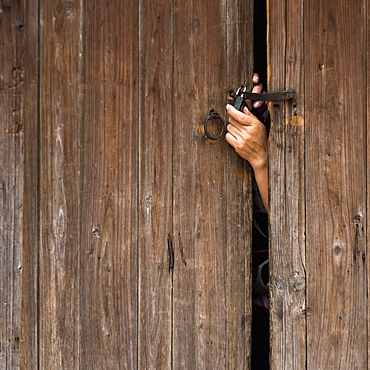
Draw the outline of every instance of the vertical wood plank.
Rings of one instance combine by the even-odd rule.
[[[40,367],[49,369],[78,368],[80,352],[79,339],[80,332],[79,309],[80,285],[79,272],[80,250],[80,226],[81,222],[79,185],[80,131],[80,70],[81,66],[80,47],[80,4],[76,2],[56,1],[58,2],[42,2],[40,9],[40,129],[40,183],[41,237],[39,293],[40,321],[39,341],[40,345]]]
[[[366,84],[367,88],[365,93],[367,103],[364,109],[364,113],[366,116],[366,134],[367,150],[366,154],[367,162],[367,182],[366,186],[367,192],[366,191],[367,203],[367,210],[366,215],[369,215],[370,211],[370,95],[369,91],[368,86],[370,86],[370,74],[367,72],[367,79]],[[365,253],[366,261],[367,287],[367,318],[368,316],[367,325],[367,367],[370,367],[370,344],[369,340],[370,336],[370,307],[369,303],[370,289],[370,267],[368,255],[369,251],[368,247],[366,247],[366,255]],[[370,50],[370,39],[369,35],[370,25],[370,4],[369,0],[365,0],[365,7],[364,13],[365,21],[364,25],[365,35],[365,47],[367,51],[366,54],[366,70],[369,71],[370,69],[370,56],[368,51]],[[370,237],[369,233],[370,227],[370,218],[366,216],[366,246],[368,246],[370,241]]]
[[[269,91],[295,90],[297,94],[293,102],[272,103],[269,107],[272,119],[269,147],[270,155],[269,173],[270,183],[270,259],[271,319],[271,369],[304,369],[306,361],[306,300],[305,283],[306,279],[305,260],[305,247],[304,158],[304,96],[303,73],[303,26],[302,1],[283,0],[268,2],[268,69]]]
[[[38,322],[39,316],[38,301],[38,272],[39,264],[38,255],[40,247],[39,232],[39,172],[38,153],[39,125],[38,102],[39,76],[38,72],[39,64],[38,60],[40,44],[38,39],[39,31],[39,1],[22,2],[22,10],[25,16],[17,28],[26,32],[22,53],[24,60],[24,64],[27,68],[24,78],[24,98],[21,103],[23,127],[25,137],[23,150],[24,166],[23,198],[22,203],[23,213],[22,217],[23,227],[21,263],[16,265],[22,275],[22,298],[21,305],[22,313],[20,327],[19,345],[20,349],[20,368],[36,368],[39,363],[39,348],[38,343],[39,327]],[[18,196],[19,201],[22,196]]]
[[[305,8],[305,45],[306,67],[305,73],[306,97],[306,144],[307,246],[310,256],[307,260],[308,283],[307,288],[307,302],[310,315],[307,321],[308,361],[306,366],[310,369],[364,369],[368,367],[366,348],[368,342],[367,337],[366,232],[366,197],[367,193],[366,160],[368,131],[366,131],[366,96],[367,86],[366,43],[367,37],[364,13],[366,1],[358,0],[350,3],[346,1],[306,3]]]
[[[171,369],[172,274],[169,268],[168,235],[173,239],[172,222],[172,131],[177,129],[173,117],[172,107],[173,101],[173,36],[172,32],[173,8],[172,1],[141,0],[140,5],[140,111],[140,161],[139,244],[139,362],[139,368],[154,369]]]
[[[2,39],[0,46],[0,63],[1,67],[0,82],[0,225],[1,232],[0,249],[0,369],[37,368],[37,229],[37,144],[37,113],[38,25],[38,1],[26,3],[3,1],[0,6],[0,32]]]
[[[252,23],[245,23],[249,12],[239,3],[190,1],[186,4],[175,0],[174,29],[174,136],[174,237],[175,257],[173,301],[173,367],[178,368],[247,368],[250,352],[248,345],[250,311],[249,292],[250,264],[248,225],[250,218],[248,194],[250,176],[246,174],[244,164],[223,139],[213,142],[204,137],[203,123],[212,108],[226,120],[225,108],[228,91],[245,81],[246,75],[251,73],[251,55],[244,52],[247,40],[243,38],[245,27],[251,27]],[[234,60],[228,65],[229,58]]]
[[[211,108],[223,115],[225,110],[224,93],[220,88],[226,85],[226,62],[225,58],[226,42],[226,1],[210,3],[191,1],[187,3],[175,1],[175,91],[174,120],[177,130],[174,140],[175,151],[174,156],[174,229],[176,233],[176,270],[174,276],[174,363],[177,368],[215,368],[222,369],[226,367],[226,279],[226,247],[227,235],[225,231],[226,217],[225,199],[227,195],[225,186],[226,158],[223,154],[227,144],[222,141],[212,142],[205,139],[202,125]],[[208,80],[212,75],[212,83]]]
[[[83,2],[83,29],[82,33],[83,77],[82,103],[81,161],[81,219],[80,268],[81,342],[80,369],[100,368],[115,369],[138,369],[137,356],[138,264],[137,260],[138,232],[137,222],[138,216],[138,82],[138,5],[136,1],[95,1]]]
[[[231,147],[226,147],[227,160],[226,171],[226,179],[227,197],[225,206],[227,210],[226,221],[227,248],[226,273],[227,283],[226,287],[227,301],[227,330],[226,369],[246,369],[250,367],[251,351],[251,325],[252,313],[251,298],[252,294],[251,285],[252,257],[251,253],[252,235],[252,214],[253,208],[251,183],[251,169],[244,159],[237,155]],[[253,2],[239,1],[227,1],[226,28],[226,37],[227,89],[237,89],[242,83],[250,83],[253,71]]]

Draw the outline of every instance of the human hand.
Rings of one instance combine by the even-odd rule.
[[[255,171],[268,165],[267,131],[265,126],[249,111],[247,107],[244,108],[243,112],[240,112],[231,105],[227,105],[227,111],[229,115],[229,123],[227,127],[226,140],[229,144],[233,146],[235,150],[240,156],[248,161]]]
[[[264,113],[266,111],[267,107],[267,102],[261,101],[255,101],[253,104],[253,113],[260,115]],[[259,81],[259,75],[256,73],[254,73],[253,76],[252,81],[254,85],[253,89],[252,90],[253,93],[262,93],[263,91],[263,86]]]

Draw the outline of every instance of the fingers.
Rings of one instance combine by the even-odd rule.
[[[230,134],[236,138],[240,135],[241,131],[241,125],[236,122],[231,123],[230,121],[230,124],[227,125],[227,132],[231,133]]]
[[[240,124],[245,126],[249,126],[253,124],[253,120],[255,119],[254,115],[247,109],[247,107],[244,108],[243,112],[238,111],[236,108],[228,104],[226,107],[228,113],[230,117],[229,118],[229,122],[232,124]]]
[[[252,78],[252,82],[255,84],[258,84],[259,82],[259,75],[256,73],[254,73]]]
[[[228,114],[235,118],[236,118],[239,122],[240,118],[244,118],[245,116],[254,117],[253,115],[246,106],[243,108],[243,112],[241,112],[235,108],[235,107],[230,104],[227,104],[226,107]]]
[[[255,93],[261,93],[263,90],[263,86],[260,82],[259,84],[259,75],[255,73],[253,76],[252,80],[254,85],[252,92]]]
[[[261,101],[256,101],[253,103],[253,107],[256,109],[263,107],[267,105],[267,102]],[[262,112],[264,111],[263,109]]]
[[[263,88],[262,84],[259,84],[254,86],[252,92],[255,93],[262,93],[263,89]],[[261,107],[264,102],[260,101],[256,101],[252,103],[254,108],[258,108]]]
[[[255,85],[252,90],[252,93],[262,93],[263,89],[263,88],[262,84],[257,84],[259,85]]]
[[[226,141],[235,148],[237,139],[235,138],[237,137],[233,136],[230,132],[227,132],[225,136]]]
[[[259,76],[256,72],[255,74],[254,72],[252,80],[255,85],[254,86],[252,90],[253,93],[262,93],[263,91],[263,86],[260,82],[259,84]],[[261,107],[266,105],[266,102],[259,101],[255,101],[252,106],[256,109],[261,108]]]

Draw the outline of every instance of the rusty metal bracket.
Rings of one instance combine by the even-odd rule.
[[[261,93],[243,92],[238,95],[234,93],[232,91],[229,95],[235,99],[238,96],[239,96],[246,100],[257,101],[279,101],[292,99],[296,96],[294,91],[277,91],[279,92]]]
[[[293,99],[295,96],[295,91],[282,91],[266,93],[254,93],[247,91],[247,85],[241,85],[236,92],[230,91],[230,95],[234,100],[234,106],[238,111],[242,111],[246,105],[251,110],[251,104],[248,104],[247,101],[277,101]]]

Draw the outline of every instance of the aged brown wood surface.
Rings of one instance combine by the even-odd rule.
[[[307,3],[304,9],[305,17],[305,102],[306,137],[305,148],[307,215],[306,223],[307,263],[307,303],[309,316],[307,320],[307,368],[312,369],[368,369],[367,347],[367,294],[366,263],[367,259],[366,236],[366,198],[368,186],[366,178],[366,149],[368,133],[366,129],[366,81],[368,73],[366,62],[368,35],[364,10],[369,5],[369,1],[357,0],[350,3],[344,1],[323,1],[315,4]]]
[[[137,91],[134,87],[137,82],[137,37],[133,31],[137,24],[137,6],[127,2],[111,5],[103,2],[75,3],[71,2],[43,3],[41,9],[41,132],[41,217],[40,314],[40,363],[43,368],[116,368],[135,368],[137,364],[137,140]],[[119,35],[127,33],[133,36],[128,41]]]
[[[285,88],[297,90],[297,97],[293,104],[271,105],[274,124],[271,139],[270,183],[271,187],[271,217],[272,349],[272,368],[311,369],[364,369],[368,367],[367,346],[367,329],[366,224],[366,200],[368,186],[366,178],[366,146],[368,135],[366,128],[366,99],[367,63],[365,46],[368,41],[364,13],[368,6],[366,1],[311,2],[303,3],[283,1],[269,3],[270,59],[270,90]]]
[[[172,130],[177,128],[173,118],[172,104],[173,78],[173,4],[168,1],[141,0],[140,5],[140,93],[139,97],[140,153],[139,163],[140,171],[139,232],[139,368],[160,368],[167,369],[171,367],[172,315],[172,276],[169,270],[168,235],[173,238],[172,217]]]
[[[37,219],[33,217],[37,212],[37,60],[38,53],[37,39],[37,2],[26,3],[4,1],[0,2],[0,64],[1,68],[0,81],[0,228],[1,232],[0,243],[0,369],[37,368],[37,247]]]
[[[202,123],[213,108],[226,120],[225,107],[227,91],[250,79],[252,72],[252,2],[222,0],[218,2],[145,0],[105,1],[2,1],[0,5],[0,168],[0,369],[93,369],[250,368],[250,241],[251,212],[249,168],[222,139],[213,142],[205,138]],[[272,369],[368,369],[368,312],[367,211],[369,207],[369,76],[369,4],[368,0],[311,2],[280,0],[268,2],[269,90],[294,89],[298,94],[293,102],[270,103],[273,125],[270,139],[271,333]],[[173,242],[174,264],[170,265],[169,240]]]
[[[270,244],[271,306],[271,369],[305,369],[306,353],[306,316],[305,283],[306,274],[305,261],[305,237],[304,168],[304,124],[303,120],[304,112],[303,69],[303,34],[302,1],[283,0],[268,3],[268,19],[269,91],[295,90],[297,94],[294,102],[276,102],[269,105],[272,118],[272,126],[270,140]]]
[[[81,220],[81,263],[80,267],[81,293],[81,338],[80,367],[85,369],[92,368],[115,368],[132,369],[137,368],[138,331],[137,327],[138,255],[138,64],[138,6],[136,1],[112,2],[96,1],[83,3],[83,29],[82,33],[83,76],[83,127],[81,135]]]
[[[75,4],[60,2],[42,2],[40,10],[40,147],[40,232],[39,318],[40,326],[39,337],[40,367],[52,369],[59,368],[78,368],[80,349],[80,276],[79,272],[80,262],[80,228],[81,224],[80,209],[80,166],[80,98],[79,91],[80,85],[81,59],[79,55],[79,18],[80,8]]]
[[[366,143],[367,149],[366,153],[367,163],[367,181],[366,185],[367,209],[367,214],[369,214],[370,208],[370,133],[370,95],[369,91],[368,86],[370,86],[370,74],[367,72],[366,85],[366,97],[367,101],[366,108],[364,108],[364,113],[366,116]],[[370,7],[366,6],[365,10],[366,18],[366,23],[364,24],[364,28],[369,35],[370,27]],[[369,296],[370,277],[369,270],[369,265],[368,258],[366,258],[367,280],[367,299]],[[370,324],[369,320],[370,316],[370,306],[367,302],[367,339],[370,335]],[[367,231],[366,236],[366,245],[368,245],[370,238],[368,230],[370,229],[370,220],[367,216],[365,226]],[[368,54],[367,54],[365,67],[368,72],[370,69],[370,58]],[[370,39],[368,36],[364,41],[366,50],[370,50]],[[368,343],[367,348],[367,361],[369,367],[370,351],[370,347]],[[368,253],[368,247],[367,250]]]
[[[3,237],[1,247],[1,367],[7,369],[21,367],[26,369],[151,368],[248,368],[250,359],[250,277],[251,181],[249,169],[223,138],[215,142],[205,139],[202,123],[213,108],[226,120],[225,107],[228,92],[252,77],[252,50],[245,47],[252,30],[252,3],[222,1],[218,3],[143,1],[106,2],[71,1],[2,3],[1,26],[4,36],[1,52],[3,64],[1,85],[1,157],[1,224]],[[168,236],[172,239],[175,261],[169,267]]]
[[[173,278],[173,367],[178,368],[248,368],[249,359],[250,285],[249,249],[250,243],[250,205],[247,194],[250,190],[243,162],[223,140],[213,142],[205,138],[202,125],[212,108],[225,118],[225,99],[228,89],[234,88],[252,77],[251,62],[252,54],[245,51],[246,36],[252,29],[251,15],[252,11],[251,3],[239,2],[187,2],[175,1],[174,28],[174,118],[173,144],[174,162],[173,168],[174,188],[174,223],[173,234],[175,250],[175,264]]]
[[[226,219],[227,269],[226,274],[227,284],[226,289],[227,311],[226,355],[226,369],[246,369],[250,368],[251,348],[251,264],[252,210],[251,171],[249,165],[233,151],[231,147],[227,146],[226,181],[227,194],[226,205]],[[227,44],[225,53],[227,66],[226,84],[227,88],[236,89],[243,82],[249,84],[253,71],[253,55],[252,38],[254,22],[253,17],[253,2],[237,1],[228,1],[227,6],[228,11],[225,22],[227,35],[226,40]]]

